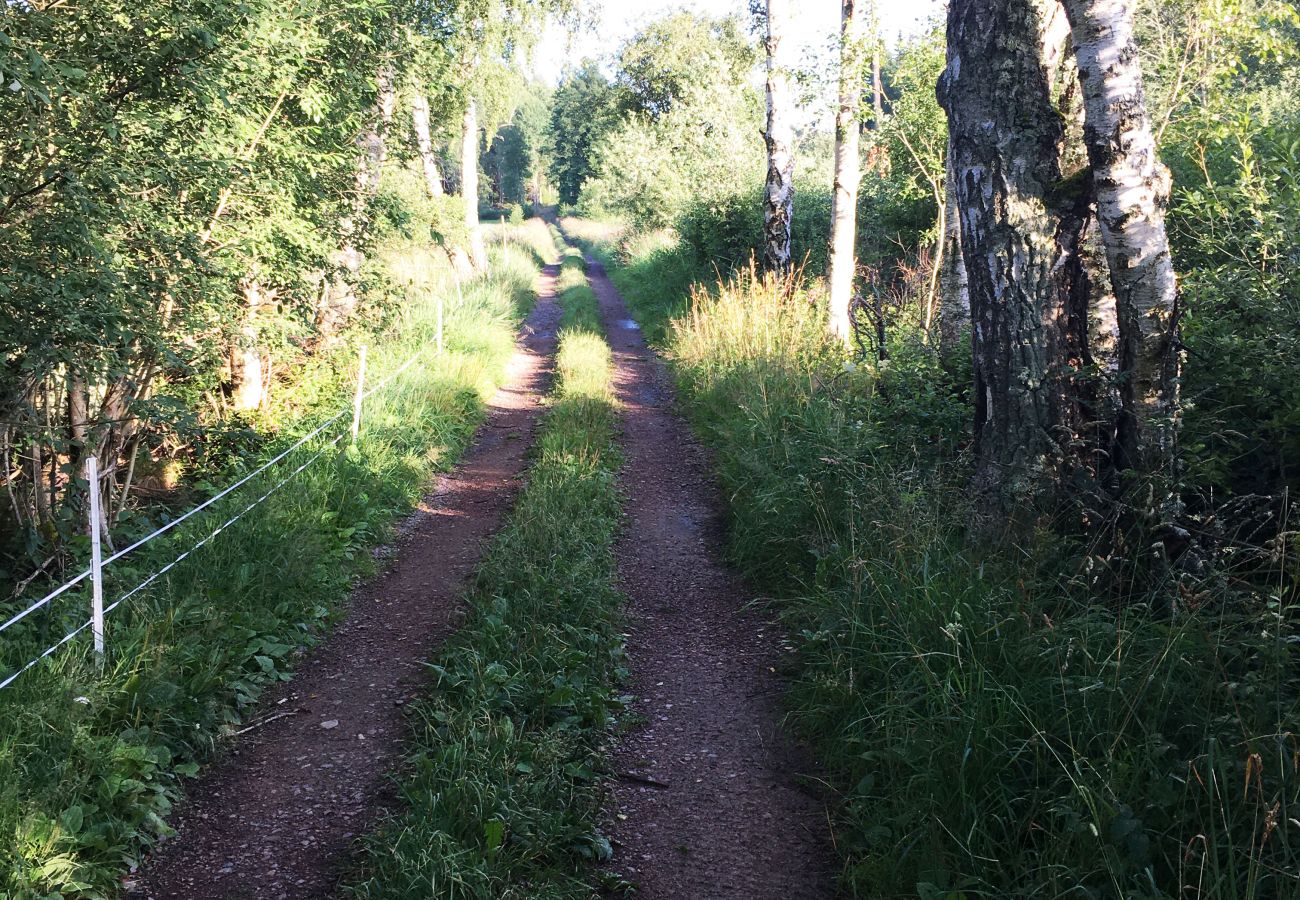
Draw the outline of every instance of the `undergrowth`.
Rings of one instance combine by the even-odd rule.
[[[363,869],[349,891],[360,898],[589,898],[594,892],[592,861],[608,858],[611,846],[598,829],[602,797],[600,747],[625,700],[616,691],[626,673],[612,546],[621,511],[614,478],[621,459],[615,444],[616,412],[610,387],[611,353],[599,333],[595,298],[586,284],[579,255],[567,254],[561,274],[563,314],[555,389],[526,485],[506,527],[493,543],[472,587],[469,619],[430,664],[436,680],[424,698],[410,706],[414,735],[400,782],[405,809],[367,840]]]
[[[800,292],[741,275],[720,285],[698,271],[709,286],[687,301],[678,254],[661,248],[639,258],[605,241],[605,258],[626,265],[614,278],[673,363],[686,409],[714,451],[730,509],[732,558],[776,599],[795,649],[788,700],[790,726],[813,745],[839,797],[834,825],[846,892],[859,898],[1289,898],[1300,896],[1300,634],[1296,619],[1297,575],[1282,546],[1269,580],[1207,584],[1175,619],[1158,615],[1142,603],[1114,604],[1099,595],[1084,559],[1060,537],[1041,533],[1031,545],[978,552],[966,540],[965,468],[959,449],[970,412],[929,354],[895,357],[887,367],[850,366],[824,342],[820,321]]]
[[[536,271],[531,251],[495,246],[491,275],[447,296],[441,253],[410,242],[386,248],[387,277],[404,301],[381,333],[371,336],[369,384],[377,385],[414,353],[420,360],[367,401],[358,446],[326,443],[349,428],[347,414],[323,435],[207,512],[107,569],[106,603],[160,568],[316,454],[321,458],[107,618],[107,663],[101,672],[84,638],[73,642],[0,693],[0,852],[0,897],[116,895],[120,880],[152,843],[169,832],[166,815],[218,743],[250,716],[263,689],[289,673],[302,650],[317,641],[333,620],[354,581],[374,569],[369,548],[385,539],[390,522],[412,508],[434,472],[448,468],[474,433],[487,397],[504,377],[519,316],[532,301]],[[270,416],[279,431],[259,458],[237,461],[198,494],[224,486],[347,405],[355,367],[355,348],[345,345],[310,362]],[[9,671],[86,619],[86,596],[74,591],[6,633],[0,651]],[[435,350],[439,294],[446,296],[444,355]]]

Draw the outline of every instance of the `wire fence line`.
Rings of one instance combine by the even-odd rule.
[[[88,619],[0,681],[0,690],[5,689],[26,672],[88,630],[94,633],[96,654],[102,659],[104,652],[104,617],[155,582],[286,485],[350,435],[353,444],[357,442],[365,401],[384,390],[424,356],[428,348],[416,351],[400,366],[379,383],[366,389],[366,349],[363,345],[359,356],[357,376],[350,407],[330,417],[276,456],[198,505],[126,547],[100,559],[101,529],[105,529],[96,500],[99,493],[98,461],[92,455],[87,462],[88,491],[92,501],[87,520],[92,546],[92,562],[87,568],[0,624],[2,633],[74,588],[90,580],[92,587],[91,611]],[[102,602],[103,570],[206,510],[273,468],[350,415],[350,430],[342,431],[271,487],[173,559],[105,607]],[[443,351],[443,336],[440,331],[434,344],[438,353]],[[440,318],[442,302],[439,297]]]

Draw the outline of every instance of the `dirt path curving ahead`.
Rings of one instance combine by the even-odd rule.
[[[621,740],[613,762],[618,779],[612,788],[614,871],[636,885],[640,900],[805,900],[834,896],[829,829],[824,805],[798,781],[799,774],[810,770],[809,760],[778,730],[780,684],[774,672],[780,632],[744,605],[752,597],[737,574],[721,562],[719,500],[706,455],[673,409],[671,384],[665,368],[644,341],[625,304],[599,265],[590,261],[588,272],[614,356],[616,393],[623,407],[626,466],[621,478],[628,519],[617,549],[620,586],[629,600],[631,666],[636,710],[646,723]]]
[[[244,736],[231,754],[199,781],[177,817],[178,836],[160,846],[147,862],[133,896],[195,900],[319,898],[332,894],[353,842],[392,800],[390,774],[399,763],[401,744],[408,731],[401,707],[426,681],[424,664],[434,647],[452,631],[461,611],[461,591],[513,501],[550,378],[560,311],[555,299],[556,266],[541,275],[539,297],[511,362],[506,385],[496,395],[473,445],[452,472],[442,477],[403,531],[394,562],[374,581],[356,590],[344,621],[306,659],[293,680],[268,693],[261,706],[265,724]]]

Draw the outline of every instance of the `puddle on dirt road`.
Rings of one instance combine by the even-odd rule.
[[[625,329],[639,330],[640,328],[639,324],[634,320],[630,319],[626,319],[619,322],[619,327]]]

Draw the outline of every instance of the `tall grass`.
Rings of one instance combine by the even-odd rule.
[[[400,783],[406,808],[368,840],[364,866],[349,891],[359,897],[520,898],[592,897],[598,877],[589,863],[609,856],[610,845],[600,832],[600,746],[623,703],[616,686],[625,675],[612,547],[621,509],[614,481],[620,458],[614,442],[616,417],[610,385],[611,353],[598,333],[595,301],[577,262],[567,262],[557,382],[528,482],[504,531],[497,537],[475,581],[469,619],[430,664],[437,680],[427,696],[411,706],[415,735]]]
[[[372,570],[370,547],[384,539],[390,522],[413,506],[434,471],[447,467],[470,439],[488,394],[503,378],[519,316],[533,295],[536,269],[529,254],[511,246],[495,248],[492,275],[448,296],[441,263],[428,248],[411,244],[387,248],[388,280],[403,289],[403,307],[379,336],[372,336],[370,384],[377,384],[414,353],[420,361],[367,402],[358,446],[324,443],[348,428],[347,415],[326,434],[168,538],[150,544],[110,570],[108,601],[192,545],[315,453],[322,456],[287,485],[108,617],[108,661],[101,672],[84,641],[73,642],[0,695],[0,896],[99,896],[116,893],[117,880],[168,827],[164,820],[184,785],[227,733],[238,728],[268,684],[287,676],[300,652],[327,630],[354,580]],[[346,345],[310,363],[274,410],[280,430],[267,453],[287,445],[347,403],[356,352]],[[0,650],[9,668],[86,618],[85,596],[69,595],[25,627],[7,632]],[[438,356],[435,345],[437,294],[447,297],[446,352]],[[225,473],[222,483],[257,463],[249,459]]]
[[[730,507],[730,547],[736,561],[775,596],[793,644],[789,724],[812,743],[840,797],[834,831],[847,893],[856,897],[1179,898],[1284,898],[1300,896],[1300,658],[1296,573],[1286,570],[1265,590],[1224,583],[1207,584],[1178,619],[1161,618],[1142,605],[1114,606],[1095,595],[1087,559],[1060,538],[1042,533],[1028,546],[977,552],[966,541],[965,470],[959,447],[969,411],[935,364],[920,357],[846,370],[840,355],[828,352],[803,298],[745,273],[684,300],[655,292],[653,253],[628,284],[637,308],[667,319],[665,345],[693,420],[713,447]]]

